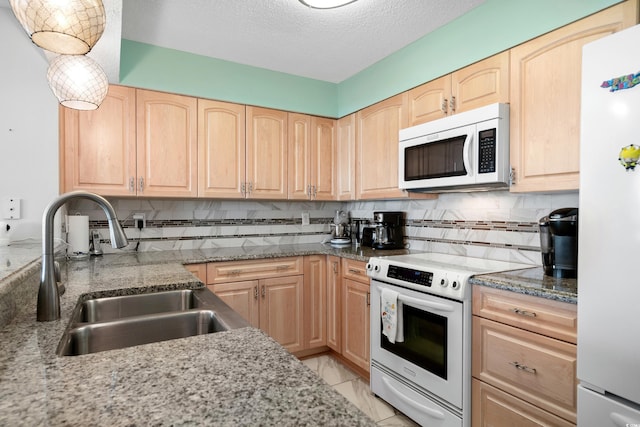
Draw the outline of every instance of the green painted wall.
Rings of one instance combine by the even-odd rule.
[[[482,59],[505,50],[619,2],[619,0],[487,0],[484,4],[380,61],[339,84],[338,103],[340,117],[461,68]]]
[[[618,0],[486,0],[483,4],[461,17],[340,83],[336,84],[305,78],[126,40],[122,40],[121,59],[121,84],[189,95],[330,117],[340,117],[494,54],[619,2]]]
[[[120,83],[124,85],[157,90],[252,105],[262,106],[329,117],[336,117],[338,111],[337,98],[337,85],[330,83],[211,58],[123,39],[121,48]]]

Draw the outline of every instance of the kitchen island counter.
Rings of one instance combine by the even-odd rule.
[[[62,319],[50,322],[35,321],[37,281],[30,278],[20,281],[22,300],[16,301],[15,316],[0,331],[0,425],[259,425],[375,425],[370,419],[262,331],[249,327],[223,332],[74,357],[58,357],[55,352],[74,307],[81,296],[117,295],[156,290],[196,288],[205,286],[183,268],[182,261],[147,263],[135,254],[105,256],[84,261],[71,261],[62,266],[62,274],[67,290],[61,298]]]

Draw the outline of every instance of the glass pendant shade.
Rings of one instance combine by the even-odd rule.
[[[90,51],[102,35],[106,24],[105,8],[101,0],[9,0],[13,11],[16,17],[36,45],[51,52],[72,55],[81,55]]]
[[[357,0],[300,0],[301,3],[312,8],[323,9],[328,9],[335,8],[347,5],[347,4],[355,2]]]
[[[108,78],[98,63],[89,57],[82,55],[59,55],[51,61],[47,73],[47,77],[51,89],[62,105],[73,109],[84,110],[94,110],[98,108],[106,96],[108,89]]]

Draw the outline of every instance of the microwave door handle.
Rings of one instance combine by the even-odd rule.
[[[444,312],[453,312],[454,308],[451,306],[446,304],[435,302],[422,300],[417,298],[415,298],[400,294],[397,299],[405,304],[417,307],[430,310],[434,310]],[[382,287],[377,287],[378,294],[382,293]]]
[[[470,130],[465,141],[463,152],[463,158],[464,164],[468,174],[473,174],[474,172],[472,168],[473,163],[471,157],[470,159],[471,153],[471,147],[473,146],[474,142],[475,128]]]

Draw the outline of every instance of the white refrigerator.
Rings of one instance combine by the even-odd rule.
[[[583,51],[581,112],[578,280],[578,426],[583,427],[640,427],[640,164],[635,167],[640,151],[640,25],[586,44]]]

